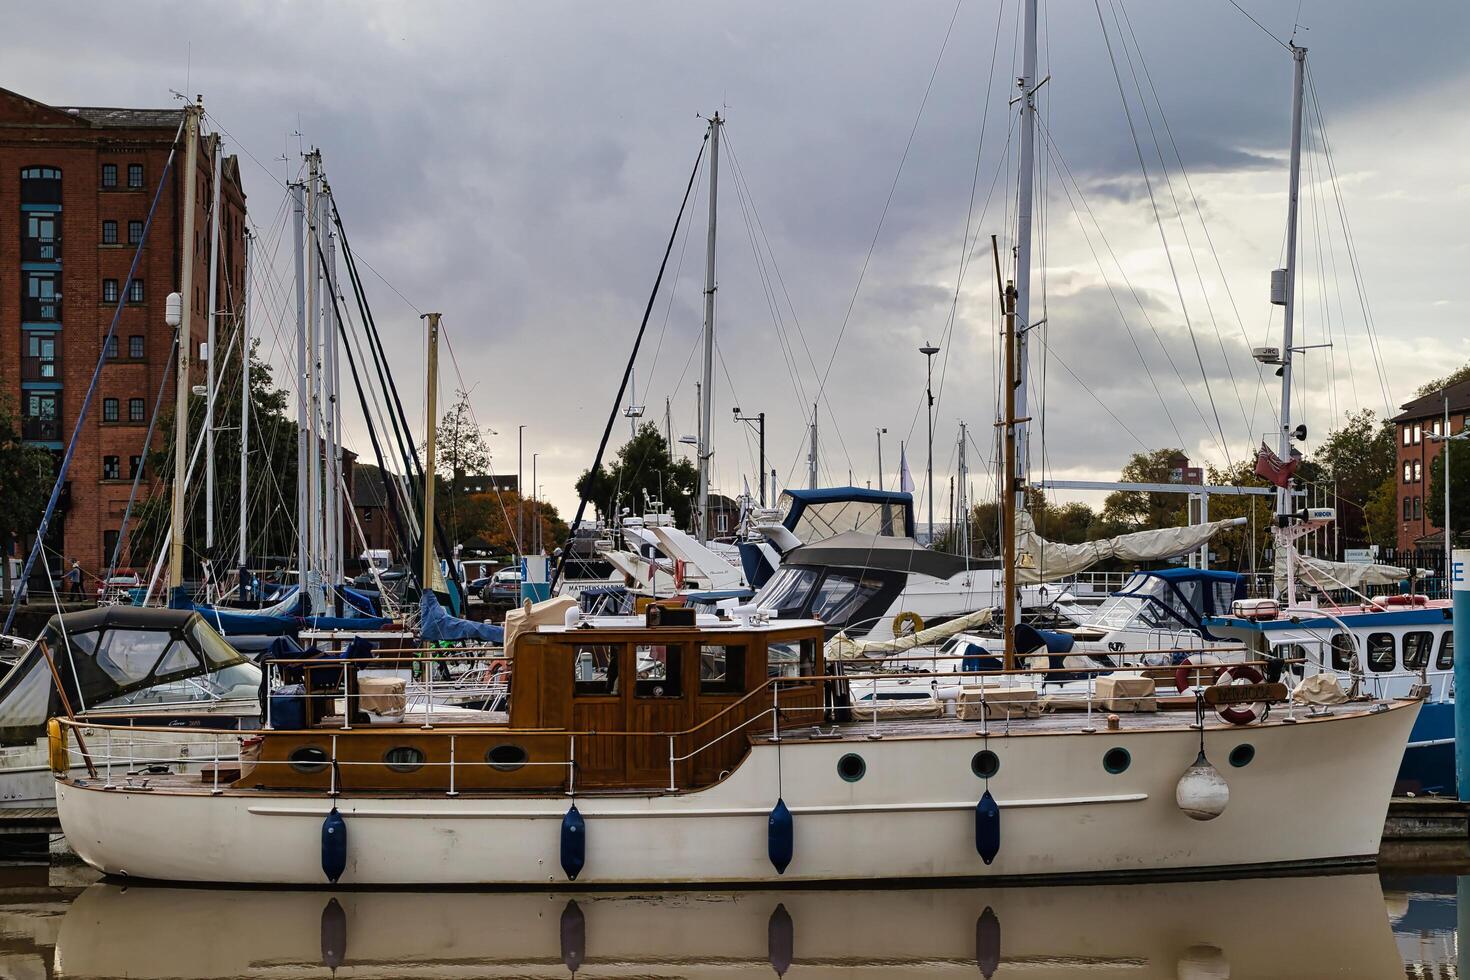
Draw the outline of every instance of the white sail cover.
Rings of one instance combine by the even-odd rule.
[[[1048,541],[1040,537],[1029,512],[1018,514],[1017,552],[1018,576],[1021,582],[1030,584],[1064,578],[1104,560],[1114,558],[1134,562],[1167,559],[1198,550],[1219,532],[1242,523],[1240,519],[1221,520],[1197,525],[1147,530],[1076,544],[1065,544]]]
[[[1299,554],[1295,559],[1297,580],[1322,590],[1349,589],[1360,589],[1366,586],[1395,585],[1410,577],[1411,569],[1386,564],[1338,562]],[[1292,546],[1288,544],[1275,549],[1276,557],[1273,571],[1275,590],[1279,594],[1285,591],[1287,578],[1285,548]],[[1422,575],[1432,574],[1425,570],[1419,570]]]
[[[993,619],[993,609],[983,609],[907,635],[885,640],[873,641],[852,640],[843,632],[828,640],[824,649],[824,657],[826,661],[860,659],[865,657],[880,658],[916,647],[932,645],[958,633],[988,625]]]

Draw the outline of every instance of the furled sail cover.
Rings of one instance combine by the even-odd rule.
[[[912,634],[882,641],[855,641],[842,632],[827,641],[824,651],[824,659],[828,661],[886,657],[916,647],[933,645],[958,633],[988,625],[993,620],[993,610],[987,608],[949,620],[944,623],[924,629]]]
[[[1230,519],[1189,526],[1147,530],[1076,544],[1065,544],[1047,541],[1037,534],[1032,517],[1027,511],[1018,514],[1018,574],[1020,582],[1030,584],[1064,578],[1104,560],[1112,558],[1138,562],[1171,558],[1199,549],[1217,533],[1241,523],[1240,519]]]
[[[1384,564],[1340,562],[1297,554],[1295,561],[1297,580],[1325,591],[1341,589],[1358,589],[1368,586],[1395,585],[1411,577],[1411,569]],[[1286,560],[1285,549],[1292,545],[1279,545],[1275,550],[1274,579],[1275,590],[1279,594],[1286,590]],[[1433,573],[1420,569],[1421,576]]]

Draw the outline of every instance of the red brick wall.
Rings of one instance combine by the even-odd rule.
[[[175,129],[101,128],[47,116],[7,95],[0,99],[0,389],[19,404],[22,343],[20,170],[41,164],[62,169],[61,236],[60,422],[63,447],[69,440],[117,304],[102,302],[102,279],[116,279],[124,296],[134,247],[127,244],[127,222],[145,220],[174,139]],[[129,459],[144,452],[142,441],[162,382],[173,375],[172,332],[164,321],[165,299],[178,288],[182,252],[180,178],[184,160],[182,146],[148,233],[136,277],[144,282],[144,303],[124,305],[116,331],[119,359],[104,366],[68,474],[71,506],[64,518],[64,559],[79,559],[87,575],[100,574],[108,558],[102,551],[105,531],[118,529],[131,487]],[[243,288],[244,197],[232,165],[227,173],[222,235],[220,309],[239,303]],[[191,324],[196,358],[194,384],[203,383],[204,370],[196,355],[207,330],[208,237],[204,219],[210,200],[211,151],[207,140],[200,145],[199,168],[190,184],[198,196],[199,242],[195,249],[195,282],[200,288]],[[102,481],[102,459],[109,454],[119,456],[120,480]],[[118,165],[118,188],[101,188],[101,167],[105,162]],[[128,163],[144,165],[144,188],[126,188]],[[102,245],[102,221],[117,220],[119,245]],[[119,422],[102,422],[103,398],[118,398]],[[128,422],[128,401],[144,399],[144,421]],[[144,336],[144,358],[127,358],[130,336]],[[222,317],[217,328],[222,348],[234,325]],[[165,407],[173,405],[173,384],[167,382]],[[143,565],[149,558],[139,555],[132,562]]]

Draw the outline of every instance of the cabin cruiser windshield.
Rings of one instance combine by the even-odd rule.
[[[1136,572],[1121,589],[1103,602],[1085,626],[1109,630],[1131,629],[1188,629],[1203,630],[1203,619],[1219,610],[1228,610],[1243,588],[1240,577],[1229,573],[1213,573],[1182,569]]]

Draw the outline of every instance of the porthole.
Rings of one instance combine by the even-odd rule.
[[[995,776],[1000,767],[1000,761],[997,755],[992,751],[987,749],[976,753],[972,758],[971,767],[974,774],[978,777],[987,779]]]
[[[1103,758],[1103,764],[1106,771],[1115,775],[1120,774],[1128,769],[1131,762],[1131,755],[1125,748],[1115,747],[1106,752]]]
[[[855,782],[863,778],[866,772],[866,764],[862,757],[853,753],[849,753],[842,756],[837,762],[837,772],[842,779],[848,782]]]
[[[485,757],[486,763],[496,770],[503,772],[513,772],[523,768],[529,759],[526,749],[518,744],[510,743],[504,743],[495,746],[488,750]]]
[[[384,753],[383,762],[390,770],[400,773],[412,773],[422,768],[425,761],[425,755],[420,749],[410,746],[399,746],[390,749]]]
[[[308,745],[296,748],[289,754],[288,759],[291,768],[300,774],[313,774],[323,771],[330,762],[330,757],[325,750],[317,746]]]
[[[1228,759],[1231,766],[1237,768],[1243,768],[1253,761],[1256,751],[1253,745],[1249,743],[1240,743],[1230,753]]]

